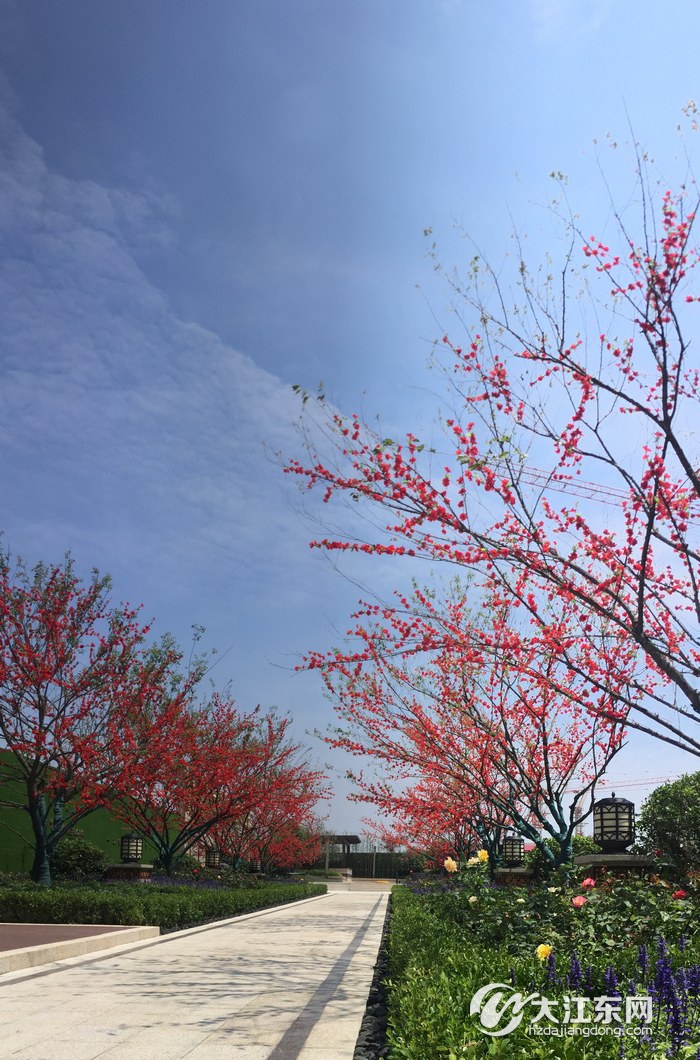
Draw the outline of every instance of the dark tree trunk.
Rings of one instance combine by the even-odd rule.
[[[50,887],[52,883],[49,856],[49,848],[47,840],[46,815],[46,803],[44,794],[39,796],[30,797],[28,809],[32,823],[35,840],[35,851],[31,874],[33,880],[43,886]]]
[[[174,863],[176,859],[173,850],[168,848],[164,849],[159,849],[159,859],[165,875],[172,876],[173,872]]]

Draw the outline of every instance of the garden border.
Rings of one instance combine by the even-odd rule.
[[[387,1025],[388,1015],[388,995],[386,981],[389,971],[389,958],[388,947],[392,907],[392,891],[389,895],[380,944],[365,1011],[352,1060],[385,1060],[388,1055]]]

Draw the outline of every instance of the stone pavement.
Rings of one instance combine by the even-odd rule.
[[[362,1020],[382,932],[388,896],[385,889],[340,892],[139,943],[100,956],[75,957],[37,969],[0,975],[0,1057],[16,1060],[246,1060],[351,1060]]]

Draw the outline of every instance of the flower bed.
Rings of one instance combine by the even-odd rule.
[[[531,891],[494,887],[482,873],[467,873],[460,880],[395,888],[389,947],[389,1056],[394,1060],[475,1057],[649,1058],[674,1057],[700,1059],[700,942],[699,905],[695,887],[677,889],[661,882],[604,880],[570,888],[551,886]]]
[[[158,925],[164,933],[183,929],[326,893],[325,884],[274,884],[239,889],[204,886],[162,886],[151,884],[103,885],[44,888],[34,886],[16,887],[0,887],[0,922]]]

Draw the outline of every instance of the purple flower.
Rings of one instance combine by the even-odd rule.
[[[619,982],[616,972],[613,966],[607,966],[604,979],[605,987],[605,993],[610,997],[620,997]]]
[[[697,998],[700,994],[700,965],[694,964],[685,970],[686,972],[687,988],[689,993]]]
[[[684,1008],[679,997],[676,981],[666,945],[661,939],[658,947],[659,958],[656,962],[655,969],[654,984],[658,993],[658,999],[664,1010],[671,1038],[671,1051],[670,1055],[674,1055],[687,1038],[687,1029]]]
[[[594,974],[592,965],[588,965],[586,969],[584,985],[585,991],[589,997],[594,997]]]
[[[580,987],[583,981],[583,973],[582,968],[578,959],[576,951],[572,952],[568,974],[568,985],[571,989],[576,990]]]

